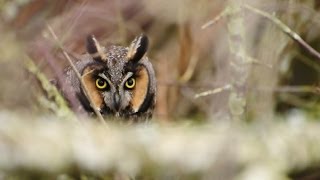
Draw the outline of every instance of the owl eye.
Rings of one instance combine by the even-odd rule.
[[[126,88],[130,89],[134,88],[135,84],[136,83],[134,78],[129,78],[126,82],[125,84]]]
[[[99,89],[106,89],[108,85],[106,81],[105,80],[101,78],[97,78],[96,81],[96,87]]]

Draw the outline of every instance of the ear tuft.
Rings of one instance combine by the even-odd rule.
[[[128,54],[127,52],[127,57],[128,61],[138,62],[144,55],[146,52],[148,48],[149,41],[147,36],[143,34],[140,34],[142,35],[136,37],[132,42],[129,47]]]
[[[91,55],[94,60],[100,61],[104,61],[106,60],[106,56],[103,50],[103,48],[96,39],[94,35],[89,35],[87,38],[86,46],[87,50],[87,52]]]

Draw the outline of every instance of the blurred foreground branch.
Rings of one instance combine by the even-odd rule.
[[[192,127],[183,126],[177,127],[161,127],[152,124],[120,127],[112,126],[108,131],[98,123],[83,124],[61,121],[48,121],[46,116],[46,121],[16,120],[22,118],[1,112],[0,117],[0,174],[13,174],[21,172],[33,174],[37,172],[41,174],[56,176],[61,173],[69,174],[77,170],[93,175],[99,175],[114,172],[124,173],[133,176],[146,174],[153,177],[165,178],[172,177],[197,177],[201,179],[208,177],[212,179],[250,179],[259,175],[259,179],[286,179],[288,172],[310,166],[320,162],[320,123],[307,123],[303,120],[299,123],[278,123],[271,126],[245,126],[238,124],[221,124]]]

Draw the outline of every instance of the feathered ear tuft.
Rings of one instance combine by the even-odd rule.
[[[99,43],[96,39],[94,35],[89,35],[87,38],[86,46],[87,50],[87,52],[91,55],[94,60],[101,61],[105,61],[106,59],[106,54],[105,54],[103,49],[104,49]]]
[[[127,57],[128,61],[138,62],[144,55],[146,52],[148,48],[149,41],[147,36],[143,34],[140,34],[142,35],[136,37],[132,42],[129,47],[128,54],[127,52]]]

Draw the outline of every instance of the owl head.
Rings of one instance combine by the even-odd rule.
[[[84,93],[84,88],[94,104],[103,115],[118,117],[126,119],[146,119],[151,117],[155,105],[156,81],[154,70],[149,60],[145,55],[148,48],[148,39],[145,35],[141,35],[135,38],[128,47],[118,46],[113,45],[106,47],[101,46],[97,40],[92,34],[87,39],[86,47],[88,53],[77,63],[77,67],[81,75],[83,82],[83,87],[79,82],[73,83],[75,87],[78,98],[87,111],[92,111],[92,109],[87,98]]]

